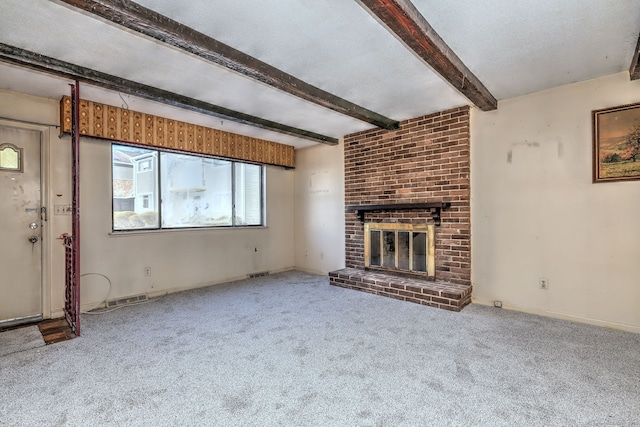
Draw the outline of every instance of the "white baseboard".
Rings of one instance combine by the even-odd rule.
[[[328,272],[324,272],[319,270],[302,268],[300,267],[296,267],[294,268],[297,272],[298,271],[305,273],[319,275],[328,276]]]
[[[215,281],[200,283],[185,287],[180,287],[168,288],[156,291],[150,290],[152,291],[147,292],[147,297],[152,298],[173,293],[196,289],[229,283],[247,279],[250,273],[240,276],[233,277]],[[294,270],[294,267],[288,267],[284,268],[278,269],[268,271],[269,275]]]
[[[184,287],[175,287],[156,290],[150,290],[146,293],[149,299],[169,294],[191,290],[234,282],[247,279],[249,274],[238,276],[215,281],[200,283]],[[81,312],[88,311],[97,308],[105,306],[105,301],[101,303],[93,303],[81,305]],[[64,311],[62,307],[58,309],[52,309],[51,314],[51,318],[57,318],[64,317]],[[296,270],[296,267],[287,267],[268,271],[269,275],[289,271]],[[116,298],[127,298],[128,296],[124,295],[123,296],[119,296]]]
[[[505,309],[554,318],[593,325],[613,329],[636,333],[640,333],[640,326],[608,321],[586,317],[568,313],[550,311],[541,309],[502,302],[502,308]],[[491,301],[473,298],[472,303],[489,306],[494,306],[494,301]]]

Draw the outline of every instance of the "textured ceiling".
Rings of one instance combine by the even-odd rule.
[[[138,0],[139,4],[167,16],[329,92],[397,121],[470,103],[410,51],[354,0],[252,0],[218,1]],[[413,0],[414,5],[473,73],[500,100],[628,69],[640,32],[640,0],[531,0]],[[0,18],[0,42],[298,128],[335,137],[369,128],[373,126],[305,101],[184,52],[59,3],[46,0],[3,0]],[[80,92],[84,98],[152,113],[301,147],[312,145],[312,141],[231,122],[83,85]],[[56,99],[69,92],[68,81],[30,72],[0,63],[0,88]]]

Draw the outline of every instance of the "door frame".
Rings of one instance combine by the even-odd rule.
[[[52,312],[52,257],[54,240],[52,234],[52,217],[53,213],[50,208],[52,206],[52,195],[50,190],[51,176],[50,160],[51,156],[51,128],[54,126],[23,122],[23,121],[0,118],[0,126],[23,130],[34,131],[39,132],[40,138],[40,187],[41,207],[47,208],[46,221],[42,221],[41,232],[41,309],[43,319],[51,318]]]

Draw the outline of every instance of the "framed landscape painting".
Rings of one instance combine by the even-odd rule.
[[[593,129],[593,182],[603,182],[629,180],[640,180],[640,102],[639,103],[592,111]]]

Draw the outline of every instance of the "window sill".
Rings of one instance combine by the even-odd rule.
[[[112,231],[107,234],[111,237],[136,236],[154,234],[173,233],[182,232],[180,233],[191,232],[198,232],[196,233],[227,231],[238,230],[261,229],[266,229],[269,227],[265,225],[257,225],[253,226],[239,226],[203,227],[181,228],[150,229]]]

